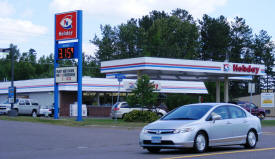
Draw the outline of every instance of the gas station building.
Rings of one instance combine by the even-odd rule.
[[[116,102],[117,93],[119,87],[121,93],[126,95],[132,91],[128,88],[134,84],[139,76],[146,74],[150,76],[151,81],[158,84],[158,90],[155,92],[164,93],[188,93],[200,95],[208,93],[207,89],[204,84],[205,81],[209,81],[216,82],[216,102],[229,102],[228,85],[230,80],[252,80],[251,76],[260,76],[265,75],[264,70],[265,69],[264,65],[237,63],[190,60],[146,57],[138,57],[140,58],[135,58],[107,61],[103,61],[101,64],[101,73],[105,73],[107,78],[98,78],[84,77],[82,78],[83,100],[83,104],[92,105],[99,105],[102,107],[106,106],[110,110],[110,106]],[[17,88],[17,96],[36,99],[41,105],[51,105],[54,101],[54,78],[49,78],[45,79],[38,79],[19,81],[15,81],[15,85]],[[77,101],[77,83],[59,83],[59,100],[60,116],[69,116],[70,103],[71,105]],[[10,82],[2,82],[0,85],[0,102],[7,100],[8,87],[10,86]],[[117,79],[113,78],[117,73],[126,75],[126,79],[124,79],[120,85]],[[220,100],[220,82],[224,82],[224,99]]]

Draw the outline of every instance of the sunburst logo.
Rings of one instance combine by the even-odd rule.
[[[60,25],[65,29],[71,29],[72,27],[72,15],[68,15],[66,16],[60,21]]]
[[[230,65],[228,64],[224,64],[223,70],[226,72],[229,72],[230,70]]]

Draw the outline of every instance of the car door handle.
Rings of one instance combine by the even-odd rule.
[[[243,123],[247,123],[249,121],[245,120],[244,119]]]
[[[227,121],[226,124],[233,124],[231,122]]]

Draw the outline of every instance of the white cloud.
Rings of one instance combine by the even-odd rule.
[[[21,17],[25,18],[29,18],[33,16],[33,10],[29,9],[25,9],[21,15]]]
[[[90,55],[94,57],[95,55],[95,53],[98,48],[97,46],[91,43],[83,43],[83,50],[81,51],[85,52],[86,55]]]
[[[38,37],[47,33],[47,28],[43,26],[33,24],[31,21],[21,20],[6,18],[0,18],[0,43],[5,44],[15,43],[24,42],[28,41],[29,39],[34,37]]]
[[[191,13],[194,17],[199,18],[204,14],[208,14],[214,11],[217,7],[224,6],[228,0],[168,0],[170,1],[164,0],[99,0],[101,1],[95,0],[53,0],[50,5],[51,10],[54,12],[61,12],[73,10],[83,10],[85,15],[86,14],[91,16],[104,18],[108,19],[112,19],[119,18],[119,20],[126,20],[130,18],[138,18],[149,13],[149,12],[153,10],[157,10],[169,12],[177,8],[185,9]]]
[[[8,3],[4,1],[0,1],[0,7],[1,5],[0,13],[0,17],[6,17],[11,15],[16,12],[15,11],[15,10],[13,6]]]

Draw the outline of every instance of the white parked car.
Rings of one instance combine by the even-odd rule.
[[[3,103],[0,103],[0,114],[8,114],[8,112],[10,109],[9,110],[10,105],[7,101]]]
[[[160,119],[144,127],[140,134],[139,142],[141,147],[145,148],[150,152],[156,153],[163,149],[193,148],[198,152],[202,152],[206,151],[208,147],[230,145],[242,145],[247,148],[255,148],[256,145],[260,138],[261,132],[261,126],[260,119],[252,115],[244,109],[237,105],[226,103],[202,103],[198,104],[193,104],[181,106]]]
[[[40,105],[35,101],[31,99],[19,98],[18,98],[14,104],[13,109],[16,110],[18,114],[27,115],[32,115],[33,117],[37,117],[40,113]],[[0,104],[0,112],[7,114],[7,113],[11,108],[11,104],[8,103],[8,102],[4,102],[6,103]]]
[[[53,116],[53,106],[51,105],[49,106],[41,106],[40,109],[40,115],[43,116]]]
[[[140,110],[149,111],[149,109],[147,108],[137,107],[133,107],[129,106],[127,102],[119,102],[113,105],[111,110],[111,114],[110,114],[112,118],[124,118],[125,115],[130,112],[134,110]],[[150,110],[156,113],[157,115],[161,117],[167,114],[167,112],[165,110],[157,108],[153,108],[155,109]]]

